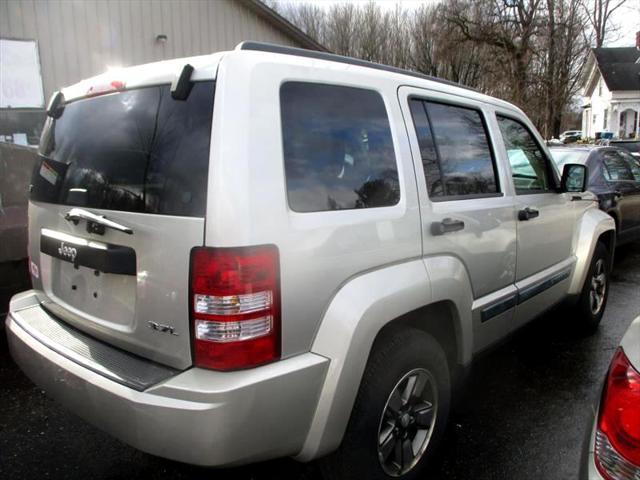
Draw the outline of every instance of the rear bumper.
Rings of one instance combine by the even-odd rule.
[[[187,463],[208,466],[229,466],[296,454],[302,446],[307,434],[329,362],[323,357],[309,353],[250,370],[224,373],[195,368],[189,369],[141,391],[131,388],[79,363],[44,344],[23,326],[25,312],[32,308],[42,309],[37,305],[10,311],[6,321],[6,328],[11,355],[22,370],[49,395],[92,424],[136,448],[151,454]]]

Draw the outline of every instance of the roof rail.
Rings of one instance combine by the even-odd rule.
[[[477,90],[467,86],[451,81],[427,75],[412,71],[390,66],[368,61],[329,53],[298,48],[253,41],[244,41],[236,46],[236,50],[243,50],[267,52],[288,55],[324,60],[353,65],[405,75],[428,80],[473,91]]]

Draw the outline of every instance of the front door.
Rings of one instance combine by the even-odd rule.
[[[575,214],[570,194],[558,192],[559,181],[557,173],[539,140],[533,133],[533,129],[520,119],[498,114],[497,119],[509,162],[516,195],[517,247],[516,285],[518,289],[518,301],[514,328],[528,321],[542,311],[564,297],[573,266],[572,245]]]

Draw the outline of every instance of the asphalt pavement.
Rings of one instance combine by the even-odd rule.
[[[570,311],[551,312],[528,326],[501,346],[484,355],[476,361],[465,393],[452,418],[439,458],[439,479],[520,479],[573,480],[577,475],[582,444],[595,401],[611,357],[627,327],[640,312],[640,244],[618,249],[609,302],[601,327],[594,336],[578,337],[569,326]],[[320,477],[314,465],[303,465],[287,459],[268,462],[232,470],[203,469],[156,458],[129,447],[87,424],[49,399],[19,371],[9,356],[4,333],[0,334],[0,478],[23,479],[130,479],[134,478],[227,480],[305,479],[314,480]]]

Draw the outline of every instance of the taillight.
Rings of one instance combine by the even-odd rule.
[[[192,249],[191,258],[190,310],[193,330],[195,366],[219,370],[231,370],[249,368],[280,359],[280,314],[279,259],[277,247],[269,245],[255,247],[221,248],[197,247]]]
[[[595,450],[596,464],[600,472],[608,479],[623,480],[640,479],[640,373],[631,365],[622,348],[618,348],[610,367],[602,396],[597,428]]]

